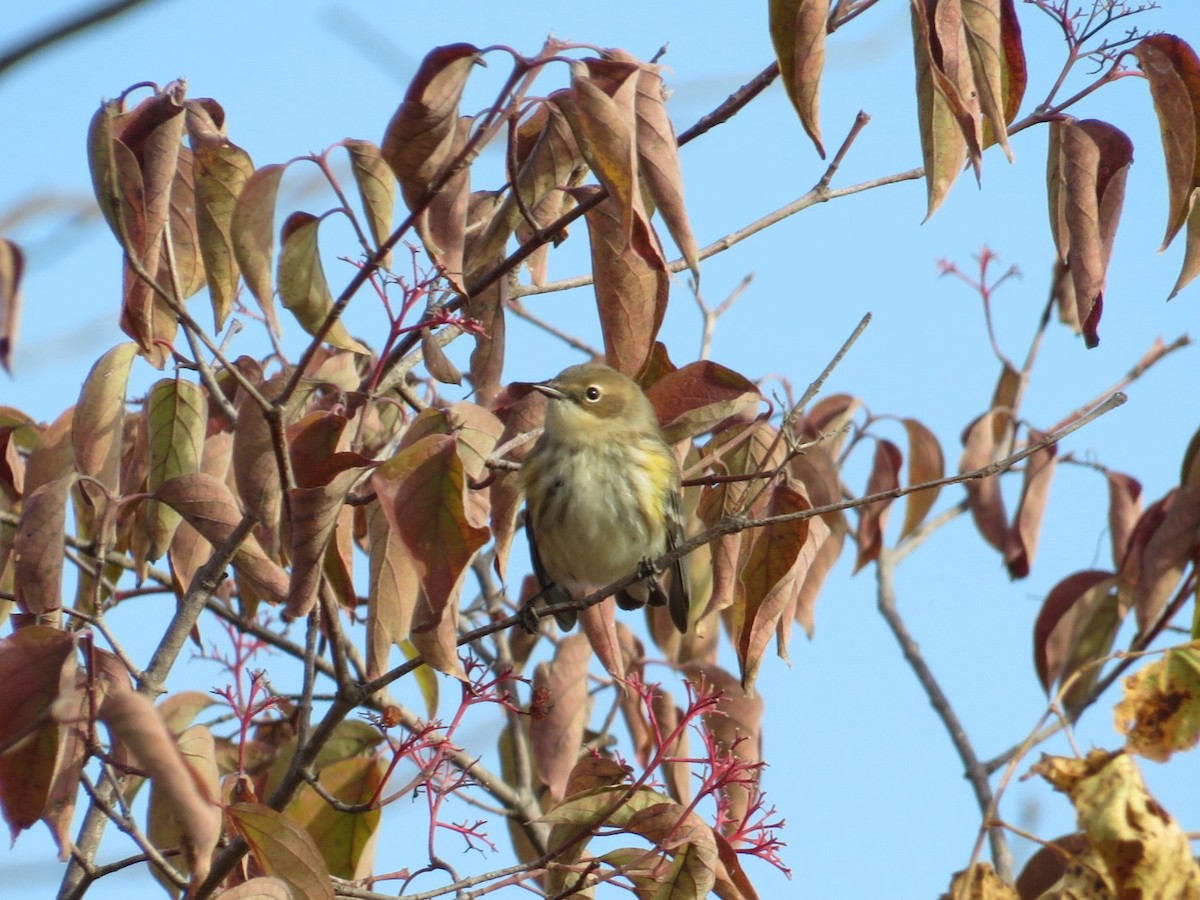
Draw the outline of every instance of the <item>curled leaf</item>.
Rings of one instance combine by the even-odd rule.
[[[784,86],[806,132],[813,142],[821,159],[826,156],[820,134],[819,121],[819,87],[825,59],[825,44],[828,27],[830,0],[771,0],[769,7],[770,32]]]

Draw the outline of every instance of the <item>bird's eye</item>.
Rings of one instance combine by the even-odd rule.
[[[601,391],[596,385],[591,385],[586,388],[584,392],[585,399],[591,402],[595,402],[599,400],[601,396]]]

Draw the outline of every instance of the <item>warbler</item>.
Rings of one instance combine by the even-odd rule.
[[[682,543],[684,534],[681,506],[681,475],[675,456],[663,437],[653,407],[636,382],[608,366],[594,363],[571,366],[551,380],[527,385],[549,398],[543,432],[522,466],[521,479],[526,498],[526,528],[534,572],[549,603],[563,602],[647,567],[648,562]],[[662,573],[653,573],[615,595],[622,610],[665,604],[677,629],[687,631],[689,604],[687,565],[681,558]],[[575,610],[555,613],[563,630],[575,626]]]

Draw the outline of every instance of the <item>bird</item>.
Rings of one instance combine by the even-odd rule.
[[[690,608],[688,571],[685,557],[673,561],[664,572],[656,572],[650,561],[684,542],[680,468],[672,450],[663,437],[654,408],[636,381],[602,363],[588,363],[571,366],[548,381],[521,384],[548,397],[543,432],[522,465],[521,482],[526,498],[526,529],[534,573],[548,602],[561,604],[637,571],[645,577],[615,594],[620,609],[667,605],[674,626],[686,633]],[[560,627],[567,631],[576,623],[577,611],[569,609],[554,612]]]

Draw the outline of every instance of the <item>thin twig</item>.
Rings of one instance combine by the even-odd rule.
[[[116,2],[105,3],[71,16],[11,47],[0,56],[0,73],[3,73],[28,58],[48,49],[54,45],[109,20],[117,17],[147,2],[147,0],[116,0]]]

